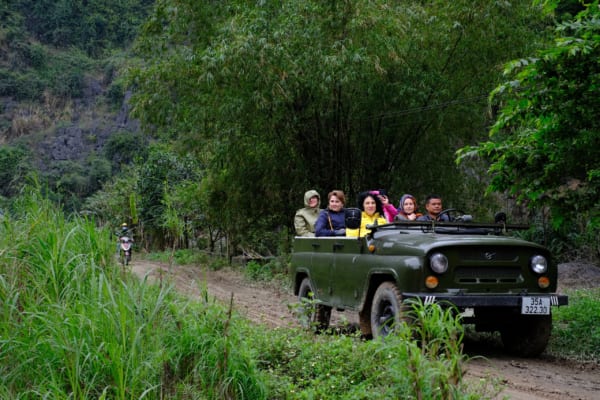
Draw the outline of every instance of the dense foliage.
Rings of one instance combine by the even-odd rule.
[[[0,25],[0,95],[13,97],[18,100],[32,100],[41,101],[45,91],[63,99],[82,96],[85,75],[99,66],[95,63],[105,57],[109,57],[114,49],[122,49],[134,39],[154,0],[103,0],[79,1],[63,0],[58,1],[34,0],[11,0],[0,5],[0,14],[2,21]]]
[[[347,191],[349,205],[354,205],[355,192],[368,188],[387,188],[395,202],[403,192],[413,192],[421,201],[429,192],[441,192],[447,206],[462,208],[485,220],[499,207],[497,194],[481,200],[482,189],[492,180],[491,192],[518,196],[551,217],[559,236],[555,250],[594,242],[598,205],[593,203],[596,168],[574,160],[594,159],[594,96],[581,97],[590,103],[580,108],[581,89],[587,85],[590,94],[595,86],[593,74],[586,75],[595,52],[575,54],[580,39],[595,31],[592,14],[572,22],[572,16],[584,8],[578,0],[518,2],[417,1],[411,2],[246,2],[238,0],[207,2],[158,0],[136,44],[141,61],[119,50],[131,42],[154,1],[47,1],[13,0],[0,3],[0,94],[4,108],[0,114],[0,131],[7,140],[1,149],[3,195],[9,198],[19,192],[28,170],[42,169],[39,175],[53,198],[68,210],[85,210],[112,224],[140,219],[151,245],[206,243],[213,250],[226,235],[231,253],[249,247],[264,254],[287,251],[286,231],[306,189],[315,188],[323,194],[336,187]],[[137,91],[132,103],[145,126],[143,135],[118,127],[86,158],[51,160],[36,154],[43,136],[68,125],[81,126],[82,141],[92,145],[104,123],[95,119],[121,105],[128,85]],[[568,147],[569,141],[540,129],[544,139],[555,141],[529,160],[523,157],[531,144],[498,140],[520,123],[536,125],[528,110],[542,105],[544,79],[552,80],[552,64],[569,71],[555,80],[552,98],[569,117],[556,123],[558,132],[592,132],[577,142],[572,153],[551,159]],[[516,159],[497,163],[491,159],[504,149],[483,147],[480,156],[455,166],[453,159],[455,149],[481,140],[501,109],[501,116],[494,127],[494,143],[505,143]],[[157,134],[166,143],[151,160],[195,161],[191,175],[176,166],[166,182],[151,184],[162,174],[144,152],[149,136]],[[525,58],[544,45],[550,20],[540,12],[545,5],[561,23],[556,37],[568,38],[556,48],[539,54],[537,63]],[[512,90],[510,84],[499,87],[491,113],[486,113],[485,97],[500,80],[500,64],[516,56],[518,60],[507,69],[512,84],[520,80],[521,88]],[[116,176],[125,164],[135,164],[128,177]],[[482,173],[487,161],[493,161],[492,175]],[[544,159],[544,176],[532,178]],[[119,74],[124,66],[129,66],[128,83]],[[543,66],[538,77],[527,73]],[[124,195],[121,184],[136,192]],[[551,205],[551,215],[537,205]],[[521,175],[520,162],[530,163]],[[506,167],[520,173],[505,175]],[[91,201],[83,201],[101,189]],[[533,102],[523,102],[531,94]]]
[[[260,227],[264,231],[275,225],[290,226],[291,217],[300,204],[304,190],[315,187],[324,195],[334,187],[347,190],[351,206],[356,192],[372,187],[387,187],[395,201],[406,190],[422,198],[431,191],[442,191],[449,205],[477,206],[480,196],[464,196],[467,177],[453,165],[453,151],[478,136],[486,124],[484,98],[497,82],[497,67],[507,59],[533,51],[544,27],[539,11],[525,2],[518,3],[457,1],[402,2],[374,1],[299,2],[293,1],[251,3],[236,1],[214,3],[162,0],[143,30],[136,47],[146,63],[131,70],[130,79],[137,92],[132,100],[143,125],[176,140],[180,148],[207,159],[208,200],[211,211],[220,211],[222,224],[232,236]]]
[[[107,49],[118,47],[132,41],[137,33],[137,29],[145,17],[147,10],[154,0],[13,0],[24,18],[27,29],[35,34],[36,38],[42,42],[58,47],[76,47],[82,49],[91,55],[98,55]]]
[[[490,162],[490,191],[505,191],[533,208],[550,207],[552,226],[563,234],[587,232],[589,239],[597,238],[600,227],[600,203],[597,194],[600,190],[600,98],[598,94],[600,87],[600,11],[597,0],[574,19],[560,24],[556,27],[554,45],[538,52],[535,57],[518,59],[508,64],[505,73],[507,80],[492,93],[492,99],[500,108],[495,122],[490,131],[490,140],[461,150],[458,157],[480,156]]]

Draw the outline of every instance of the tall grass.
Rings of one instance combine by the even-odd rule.
[[[233,351],[241,346],[236,320],[224,307],[205,301],[191,303],[166,288],[143,284],[123,272],[113,259],[114,247],[108,231],[98,230],[91,221],[75,217],[66,217],[35,191],[17,201],[12,211],[3,217],[0,229],[0,397],[19,399],[39,398],[68,399],[108,398],[112,399],[205,398],[265,398],[264,387],[258,379],[254,364],[243,351]]]

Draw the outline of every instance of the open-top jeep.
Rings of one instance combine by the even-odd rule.
[[[291,268],[294,292],[302,302],[314,298],[311,317],[319,330],[328,328],[332,309],[357,311],[362,335],[375,337],[387,335],[394,324],[402,320],[407,306],[402,301],[415,298],[425,304],[438,303],[443,306],[453,306],[461,315],[464,324],[474,324],[477,331],[499,331],[506,351],[525,356],[535,356],[544,351],[552,328],[551,307],[568,304],[567,296],[555,294],[557,283],[557,269],[548,250],[543,246],[507,235],[506,231],[528,228],[522,225],[506,225],[504,214],[499,214],[494,223],[474,223],[470,217],[456,210],[444,210],[452,216],[451,222],[417,221],[405,221],[370,227],[372,232],[363,238],[339,237],[296,237],[294,241]],[[357,223],[354,218],[346,218],[347,225]]]

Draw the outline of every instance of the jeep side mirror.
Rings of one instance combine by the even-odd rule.
[[[359,229],[361,225],[361,210],[357,208],[347,208],[343,211],[345,211],[345,223],[346,229]]]

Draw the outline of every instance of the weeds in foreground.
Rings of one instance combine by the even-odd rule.
[[[252,343],[273,398],[299,399],[312,398],[335,399],[367,399],[412,398],[443,399],[482,398],[483,394],[492,390],[482,383],[475,389],[462,384],[464,363],[466,359],[462,352],[461,342],[463,331],[460,323],[452,312],[438,307],[413,304],[414,323],[408,325],[403,323],[395,328],[394,333],[381,340],[363,340],[358,333],[347,335],[323,334],[314,336],[311,330],[277,329],[266,335],[256,335]],[[304,306],[312,304],[310,298]]]

